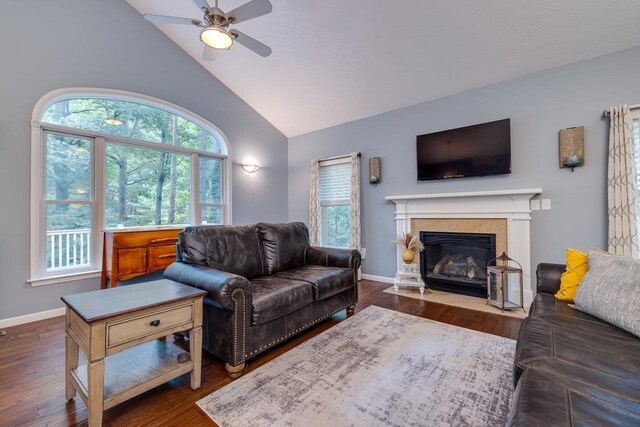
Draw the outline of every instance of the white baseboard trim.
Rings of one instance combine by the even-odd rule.
[[[8,318],[4,319],[0,319],[0,329],[4,329],[10,327],[42,320],[65,315],[65,310],[64,306],[59,308],[53,309],[29,314],[25,315]]]
[[[393,284],[393,278],[382,276],[373,275],[367,274],[362,274],[362,279],[375,281],[385,283]]]

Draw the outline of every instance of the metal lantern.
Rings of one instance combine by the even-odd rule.
[[[489,265],[487,268],[487,303],[499,307],[502,311],[516,309],[524,309],[523,300],[523,272],[521,264],[511,258],[510,259],[504,251],[500,256],[489,262],[496,261],[494,266]],[[517,264],[519,268],[510,265],[511,262]]]

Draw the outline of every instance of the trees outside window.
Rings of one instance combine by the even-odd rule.
[[[186,155],[145,149],[107,142],[105,148],[105,224],[107,228],[114,228],[162,225],[181,225],[190,223],[190,177],[191,173],[190,156]],[[219,175],[215,178],[220,179]]]
[[[40,206],[36,209],[39,222],[37,237],[39,265],[31,274],[36,278],[99,269],[99,237],[103,228],[178,226],[190,224],[220,224],[229,222],[226,170],[227,147],[222,136],[213,127],[198,123],[183,111],[175,112],[146,100],[118,99],[113,96],[77,96],[69,95],[49,104],[42,113],[39,125],[40,138],[32,142],[43,179],[39,191]]]

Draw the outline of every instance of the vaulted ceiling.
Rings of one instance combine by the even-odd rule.
[[[157,27],[287,136],[293,136],[570,63],[634,46],[640,45],[640,27],[637,23],[638,0],[619,0],[612,2],[596,0],[414,0],[385,1],[369,0],[271,0],[274,9],[271,14],[238,24],[238,29],[270,46],[273,50],[271,57],[263,58],[237,44],[210,63],[202,59],[203,46],[196,27],[161,24]],[[140,12],[202,19],[202,14],[192,0],[126,0]],[[228,12],[248,0],[219,0],[219,7]]]

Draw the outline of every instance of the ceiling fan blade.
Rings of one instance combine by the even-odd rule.
[[[232,19],[233,23],[237,23],[245,21],[270,13],[272,10],[272,6],[269,0],[253,0],[227,13],[227,17]]]
[[[165,24],[195,25],[196,26],[204,26],[201,20],[188,18],[176,17],[157,15],[146,14],[142,16],[147,20],[154,23]]]
[[[210,7],[207,1],[208,0],[193,0],[196,5],[201,9],[199,10],[209,10]]]
[[[232,35],[234,35],[236,41],[259,55],[263,57],[268,57],[272,52],[271,48],[266,45],[239,31],[234,29],[230,31]]]
[[[208,62],[212,61],[216,59],[220,50],[216,49],[214,49],[206,45],[205,45],[203,53],[203,59]]]

